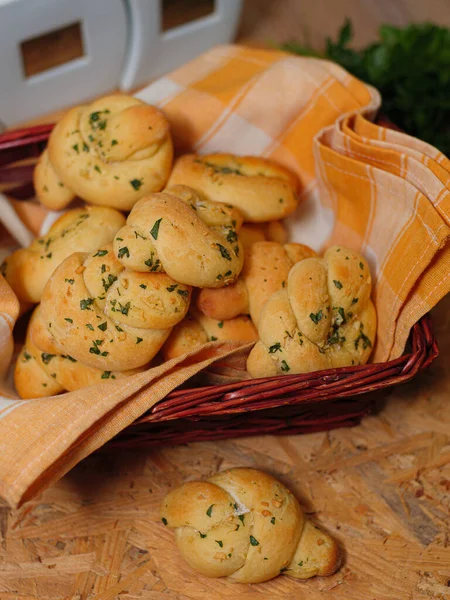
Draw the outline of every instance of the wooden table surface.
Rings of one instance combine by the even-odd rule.
[[[78,465],[58,483],[16,512],[0,502],[0,600],[107,600],[158,599],[165,600],[261,599],[292,598],[303,600],[401,600],[450,599],[450,298],[446,298],[432,313],[441,353],[431,368],[409,384],[397,388],[381,397],[375,413],[357,427],[301,436],[267,436],[166,447],[154,451],[142,448],[127,452],[104,448]],[[186,480],[207,477],[219,469],[242,465],[261,468],[278,477],[292,489],[310,517],[337,537],[345,551],[345,563],[339,572],[330,578],[319,578],[302,582],[283,576],[264,584],[239,585],[197,576],[178,556],[172,533],[159,521],[159,502],[168,491]],[[323,0],[311,4],[304,2],[247,0],[244,12],[240,39],[264,40],[268,27],[277,41],[294,37],[294,20],[306,15],[311,32],[321,30],[320,6],[325,9]],[[450,21],[447,1],[384,1],[376,4],[387,21],[395,22],[435,17],[437,21]],[[367,42],[374,32],[370,3],[351,0],[333,4],[324,27],[335,30],[346,14],[356,15],[356,24]]]

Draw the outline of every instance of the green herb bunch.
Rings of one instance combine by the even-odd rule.
[[[412,24],[404,28],[399,28],[387,25],[381,26],[379,32],[380,41],[360,50],[349,48],[353,35],[353,27],[348,19],[339,32],[337,42],[327,38],[325,52],[321,54],[307,47],[302,46],[294,42],[282,45],[281,49],[301,55],[327,58],[339,64],[355,76],[377,88],[381,92],[383,100],[382,113],[399,127],[408,133],[434,145],[444,153],[450,156],[450,30],[430,23]]]

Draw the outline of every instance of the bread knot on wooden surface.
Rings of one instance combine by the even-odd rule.
[[[219,321],[208,317],[191,306],[190,312],[182,322],[175,326],[162,349],[162,353],[164,360],[169,360],[191,351],[211,341],[231,341],[243,343],[248,343],[258,341],[258,334],[256,328],[248,315],[241,315],[232,319]]]
[[[258,325],[259,340],[249,355],[247,369],[252,377],[263,377],[284,374],[304,373],[329,368],[366,364],[375,342],[377,320],[375,308],[371,298],[371,275],[367,261],[358,253],[341,246],[328,248],[323,258],[309,258],[295,264],[289,272],[286,287],[272,295],[263,307]]]
[[[43,292],[41,303],[41,315],[47,332],[52,338],[59,354],[67,354],[87,365],[103,370],[122,371],[138,368],[148,363],[157,353],[169,335],[172,327],[182,320],[188,311],[191,295],[191,288],[175,281],[164,273],[144,273],[128,271],[115,257],[110,244],[99,249],[94,254],[75,253],[62,262],[50,278]],[[46,338],[33,331],[32,336],[36,345],[43,350],[50,352]]]
[[[57,124],[50,135],[48,146],[37,163],[34,174],[35,190],[42,204],[52,209],[63,209],[77,196],[92,204],[108,206],[129,211],[140,198],[150,193],[161,190],[168,180],[173,161],[173,147],[168,121],[160,110],[135,98],[124,95],[112,95],[101,98],[90,104],[78,106],[68,111]]]
[[[235,281],[241,271],[243,264],[243,248],[238,236],[239,229],[242,224],[242,216],[238,210],[229,205],[210,202],[186,186],[177,186],[141,199],[134,207],[128,217],[126,226],[118,231],[114,240],[114,250],[119,261],[129,269],[144,272],[165,272],[178,282],[197,287],[222,287]]]
[[[168,185],[185,184],[200,192],[209,200],[231,204],[240,210],[247,222],[263,222],[286,218],[296,209],[298,202],[297,194],[299,185],[296,175],[280,165],[260,157],[244,156],[237,156],[230,154],[219,153],[199,156],[193,154],[181,156],[175,163]]]
[[[40,315],[40,306],[33,311],[28,328],[25,343],[16,361],[14,372],[14,383],[19,396],[24,399],[52,396],[64,391],[73,391],[85,387],[116,380],[133,374],[143,369],[137,369],[126,371],[110,371],[97,369],[79,362],[70,355],[58,354],[57,351],[45,352],[36,346],[32,337],[32,331],[38,329],[41,337],[47,336],[47,349],[53,345],[53,341],[47,331]]]
[[[245,250],[244,266],[241,275],[234,285],[220,289],[207,289],[201,290],[196,299],[197,308],[207,316],[213,319],[232,319],[242,314],[250,314],[253,322],[257,325],[265,302],[277,291],[286,287],[289,271],[296,262],[318,255],[308,246],[296,243],[280,244],[276,242],[264,241],[258,241],[248,244],[248,232],[246,232],[247,246]],[[254,231],[250,239],[258,239]]]
[[[252,468],[235,468],[219,473],[202,482],[198,481],[187,482],[167,495],[162,504],[161,515],[164,525],[175,529],[176,541],[181,554],[193,569],[208,577],[228,577],[233,581],[243,583],[254,583],[266,581],[282,574],[304,579],[319,575],[324,576],[333,574],[340,567],[341,553],[337,544],[330,536],[313,525],[304,515],[299,503],[290,491],[276,479],[265,473]]]
[[[125,224],[125,218],[119,211],[104,207],[86,207],[71,210],[60,217],[53,224],[46,235],[36,238],[28,248],[22,248],[14,252],[6,258],[2,266],[2,273],[16,294],[22,304],[39,302],[46,283],[57,266],[67,257],[74,252],[90,252],[103,245],[112,241],[116,232]]]

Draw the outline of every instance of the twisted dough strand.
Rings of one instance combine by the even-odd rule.
[[[124,371],[140,367],[146,364],[155,356],[170,333],[172,327],[183,319],[189,308],[191,289],[175,281],[164,273],[141,273],[125,270],[115,257],[110,244],[91,255],[76,253],[67,258],[56,270],[47,284],[42,297],[41,306],[42,319],[60,354],[68,354],[87,365],[103,370]],[[33,334],[33,339],[38,347],[51,352],[45,339]]]
[[[212,201],[231,204],[240,210],[246,221],[259,223],[284,218],[293,212],[297,206],[298,179],[292,172],[277,164],[260,157],[236,156],[224,153],[201,155],[184,155],[176,161],[167,186],[178,184],[188,185]]]
[[[182,556],[196,570],[209,577],[227,576],[234,581],[244,583],[255,583],[268,580],[281,573],[302,579],[318,575],[332,575],[340,565],[341,555],[337,544],[329,535],[315,527],[305,518],[297,501],[291,492],[276,479],[258,470],[247,468],[234,468],[217,474],[203,482],[195,481],[186,483],[168,494],[162,504],[161,513],[163,524],[175,529],[176,541]]]
[[[199,287],[222,287],[231,283],[238,277],[243,265],[243,249],[237,233],[242,223],[242,217],[238,211],[232,207],[207,201],[185,186],[177,186],[166,191],[143,198],[136,204],[128,217],[126,226],[117,232],[114,242],[114,250],[119,261],[129,269],[144,272],[165,272],[175,280],[184,284]]]
[[[76,195],[92,204],[108,206],[129,211],[142,196],[163,189],[169,176],[173,157],[173,147],[168,123],[161,111],[135,98],[124,95],[112,95],[101,98],[90,104],[76,107],[66,113],[52,131],[47,148],[39,159],[34,174],[34,183],[37,195],[42,203],[52,209],[63,209]]]
[[[14,381],[16,389],[20,397],[25,399],[51,396],[66,390],[71,391],[128,376],[138,372],[138,370],[123,371],[103,371],[83,364],[69,355],[63,355],[55,353],[44,352],[35,345],[31,333],[38,327],[42,329],[40,310],[39,305],[32,314],[27,332],[25,343],[17,359],[14,372]],[[53,345],[52,339],[49,343]]]
[[[75,251],[86,252],[94,251],[98,246],[111,242],[115,234],[125,223],[125,218],[121,213],[113,209],[104,207],[85,207],[77,209],[70,210],[55,221],[46,235],[36,238],[28,248],[19,249],[6,258],[2,266],[4,276],[22,303],[35,303],[39,302],[46,283],[55,268],[68,256]]]
[[[241,314],[249,314],[256,325],[258,324],[263,306],[273,293],[281,289],[286,285],[289,271],[293,264],[307,258],[316,256],[315,252],[308,246],[296,243],[290,243],[282,245],[276,242],[262,241],[257,241],[246,248],[244,266],[240,276],[236,283],[225,288],[217,289],[204,289],[199,292],[196,303],[199,310],[206,315],[214,319],[232,319]]]
[[[341,246],[335,246],[326,251],[323,258],[309,258],[294,265],[289,274],[287,287],[273,294],[264,305],[258,325],[259,340],[251,351],[247,363],[247,369],[254,378],[291,373],[303,373],[329,368],[365,364],[369,357],[376,337],[376,313],[371,297],[371,277],[368,263],[360,254]]]

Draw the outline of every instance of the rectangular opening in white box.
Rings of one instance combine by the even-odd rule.
[[[161,0],[161,31],[168,31],[186,23],[198,20],[215,12],[215,0]]]
[[[76,22],[67,26],[21,42],[20,47],[24,73],[27,78],[60,65],[65,64],[83,56],[84,56],[84,49],[81,22]]]

